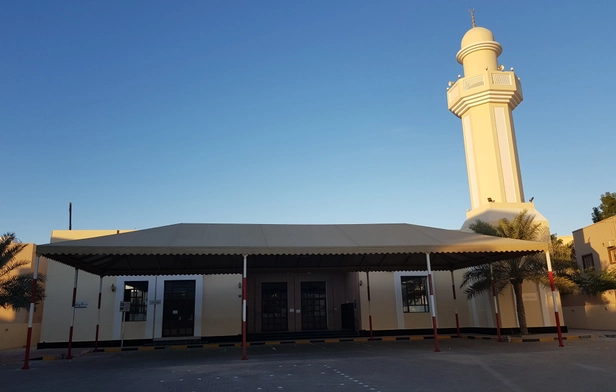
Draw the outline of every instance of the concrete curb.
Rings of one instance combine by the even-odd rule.
[[[357,343],[380,342],[407,341],[434,340],[433,336],[392,336],[374,337],[372,341],[367,337],[290,340],[249,342],[248,346],[300,345],[326,343]],[[209,349],[235,347],[241,347],[241,343],[237,342],[233,343],[215,343],[161,346],[119,347],[102,348],[97,350],[90,349],[73,355],[73,357],[99,352],[107,353],[137,351],[174,350],[205,349]],[[529,343],[552,342],[558,341],[558,338],[554,336],[543,336],[531,338],[521,338],[509,336],[503,336],[503,342],[510,343]],[[616,338],[616,334],[584,334],[563,336],[563,340],[574,341],[586,339],[607,338]],[[459,337],[455,335],[439,335],[438,340],[457,339],[482,340],[498,341],[495,336],[471,335],[463,335]],[[66,359],[66,353],[61,354],[32,357],[29,361],[43,361],[62,360]],[[3,358],[0,362],[5,363],[24,361],[17,356],[15,358],[5,359]]]
[[[281,345],[296,344],[294,345],[323,343],[372,342],[405,341],[434,340],[433,336],[389,336],[387,337],[374,337],[372,341],[369,337],[350,338],[315,339],[249,342],[247,346]],[[96,352],[116,352],[139,351],[149,351],[169,349],[173,350],[204,349],[235,347],[242,347],[241,343],[212,343],[208,344],[181,345],[161,346],[129,347],[116,347],[100,349]],[[503,336],[503,342],[520,343],[549,342],[559,341],[557,337],[517,338],[507,336]],[[463,335],[459,337],[456,335],[438,335],[439,340],[455,339],[486,340],[497,341],[497,337],[489,336]],[[576,340],[606,337],[611,338],[616,338],[616,334],[612,335],[585,335],[563,336],[563,340]],[[93,353],[95,350],[91,350],[86,353]]]

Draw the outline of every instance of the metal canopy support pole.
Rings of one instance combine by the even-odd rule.
[[[103,276],[100,276],[99,289],[98,297],[97,320],[96,330],[95,337],[95,342],[94,351],[95,353],[98,349],[99,330],[100,324],[101,308],[102,294]]]
[[[154,295],[153,313],[152,332],[152,338],[153,342],[154,342],[156,334],[155,335],[156,323],[156,317],[157,297],[157,280],[158,276],[155,276]]]
[[[451,275],[452,289],[454,305],[457,334],[458,338],[462,337],[461,336],[459,322],[459,318],[457,305],[456,294],[455,283],[454,278],[454,274],[453,270],[450,270]]]
[[[554,281],[553,275],[550,255],[548,251],[545,252],[548,270],[548,274],[549,278],[552,295],[554,309],[555,315],[555,319],[557,328],[559,347],[564,347],[561,328],[558,309],[557,299]]]
[[[247,332],[246,327],[246,308],[247,286],[246,282],[247,280],[247,255],[243,255],[243,268],[242,291],[242,356],[241,360],[247,360],[247,345],[246,336]]]
[[[370,336],[369,340],[372,341],[373,339],[373,328],[372,324],[371,305],[371,298],[370,287],[369,272],[367,269],[366,272],[367,288],[368,304],[369,322]]]
[[[31,294],[31,301],[29,310],[29,314],[27,336],[26,348],[24,361],[24,365],[21,370],[30,370],[29,364],[30,350],[32,332],[33,320],[35,308],[37,285],[38,272],[39,262],[39,257],[37,254],[35,261],[33,276]]]
[[[433,330],[435,345],[435,352],[440,352],[440,349],[438,343],[437,323],[436,316],[436,312],[434,294],[434,286],[432,274],[431,270],[430,257],[429,253],[426,253],[426,259],[428,275],[429,294],[430,302],[430,306],[432,318],[432,322]]]
[[[495,282],[493,273],[492,264],[490,264],[490,270],[491,286],[493,297],[495,312],[495,316],[497,331],[497,338],[498,342],[502,342],[502,339],[500,326],[499,311],[497,297],[496,293]]]
[[[72,353],[71,355],[72,347],[72,342],[74,325],[75,313],[76,298],[78,278],[78,270],[79,269],[75,268],[74,283],[72,299],[72,314],[70,326],[69,331],[69,337],[68,346],[67,359],[72,359]]]

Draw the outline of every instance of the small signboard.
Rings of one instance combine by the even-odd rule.
[[[130,312],[130,301],[121,301],[120,304],[120,312]]]
[[[162,300],[158,299],[159,300],[149,300],[149,304],[152,305],[160,305],[162,304]]]
[[[88,306],[88,302],[86,301],[78,301],[80,302],[75,302],[75,308],[87,308]]]
[[[537,293],[523,293],[523,300],[526,301],[538,301],[538,298]]]

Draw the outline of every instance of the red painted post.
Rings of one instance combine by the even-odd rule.
[[[39,265],[39,256],[37,255],[35,259],[35,263],[34,268],[32,285],[31,292],[31,300],[29,312],[29,316],[26,347],[23,370],[30,370],[29,363],[30,351],[32,331],[34,311],[35,311],[36,294],[37,290],[38,267]]]
[[[429,288],[430,304],[432,320],[433,331],[435,344],[435,352],[440,352],[438,341],[437,323],[436,314],[433,283],[429,253],[426,253],[426,259],[428,274],[428,282]]]
[[[72,315],[69,332],[68,350],[66,359],[72,359],[72,342],[74,325],[75,313],[76,298],[78,278],[78,270],[79,269],[75,268],[74,283],[72,299]]]
[[[493,275],[492,264],[490,264],[490,268],[491,286],[493,296],[495,312],[495,316],[497,331],[497,340],[498,342],[502,342],[499,314],[498,302],[496,293],[494,276]]]
[[[241,360],[247,360],[247,343],[246,312],[246,308],[247,286],[247,255],[243,255],[243,268],[242,291],[242,356]]]
[[[371,306],[371,297],[370,288],[369,271],[366,271],[367,294],[368,298],[368,302],[369,322],[370,336],[369,340],[371,341],[375,340],[373,338],[373,327],[372,323]]]
[[[99,332],[100,320],[101,310],[102,292],[103,276],[100,276],[99,290],[98,299],[98,312],[96,329],[95,338],[95,342],[94,351],[95,353],[98,349]]]
[[[553,275],[550,255],[548,251],[545,252],[548,270],[548,275],[552,294],[554,310],[555,314],[555,318],[557,329],[558,339],[559,343],[559,347],[564,347],[561,328],[559,316],[557,299],[556,292]]]
[[[455,317],[457,333],[458,338],[462,337],[461,336],[459,322],[458,307],[457,309],[456,293],[454,277],[454,273],[453,270],[450,270],[451,275],[452,289],[454,303]]]

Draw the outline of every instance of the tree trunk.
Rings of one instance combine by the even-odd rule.
[[[523,300],[522,289],[522,282],[517,282],[513,284],[515,296],[517,310],[517,314],[520,330],[521,335],[528,335],[528,330]]]

